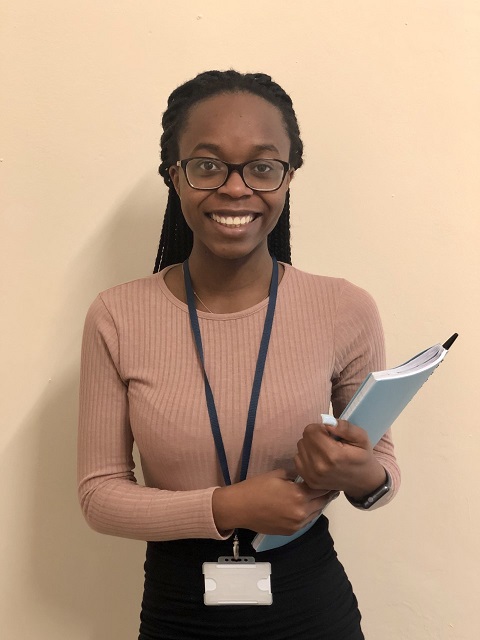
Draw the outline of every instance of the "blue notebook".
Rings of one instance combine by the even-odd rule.
[[[348,421],[366,430],[373,446],[377,443],[437,367],[443,360],[458,335],[454,334],[444,345],[437,344],[423,351],[403,364],[392,369],[370,373],[365,379],[342,413],[340,418]],[[265,551],[282,546],[294,540],[310,529],[318,518],[294,534],[289,536],[262,534],[257,534],[251,544],[256,551]],[[296,482],[303,482],[303,478],[297,477]],[[339,495],[335,494],[332,499]]]

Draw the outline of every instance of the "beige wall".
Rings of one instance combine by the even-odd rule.
[[[442,367],[397,422],[394,433],[404,478],[401,494],[388,508],[371,514],[357,513],[342,503],[329,511],[339,553],[356,587],[368,640],[471,640],[478,636],[479,496],[476,468],[480,449],[480,431],[476,414],[479,345],[479,76],[480,9],[477,0],[329,1],[160,2],[33,0],[5,0],[1,9],[2,118],[1,311],[0,550],[0,627],[3,637],[42,640],[130,640],[135,637],[142,584],[143,544],[95,535],[82,521],[75,495],[75,438],[80,337],[86,307],[100,289],[151,272],[166,195],[156,171],[161,113],[172,87],[208,68],[268,71],[294,98],[306,147],[306,162],[292,186],[294,264],[314,272],[345,276],[374,293],[384,318],[390,366],[457,331],[461,337]]]

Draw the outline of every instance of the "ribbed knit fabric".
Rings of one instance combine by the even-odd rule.
[[[78,470],[80,503],[90,527],[107,534],[152,541],[188,538],[222,538],[212,516],[212,493],[222,482],[206,406],[202,373],[191,332],[187,307],[170,292],[163,279],[167,269],[159,274],[114,287],[98,296],[87,313],[82,352]],[[306,425],[319,421],[321,413],[328,413],[332,402],[334,414],[338,416],[368,372],[385,368],[383,334],[376,306],[368,293],[344,280],[311,275],[284,264],[285,272],[279,287],[277,307],[259,402],[250,464],[249,476],[282,467],[291,469],[297,443]],[[215,399],[232,478],[237,478],[254,371],[267,305],[267,300],[239,313],[217,314],[198,312],[208,375]],[[375,455],[392,477],[393,489],[378,505],[391,500],[401,480],[389,432],[375,447]],[[135,439],[141,455],[146,487],[136,484],[133,469],[132,446]]]

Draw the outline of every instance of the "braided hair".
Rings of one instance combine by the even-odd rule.
[[[162,117],[163,133],[160,140],[161,160],[159,171],[169,189],[168,198],[155,266],[154,273],[170,265],[182,262],[189,256],[193,246],[193,235],[183,216],[179,197],[172,183],[168,170],[179,159],[179,138],[192,106],[204,100],[219,94],[244,92],[253,94],[263,98],[278,108],[281,113],[286,131],[290,140],[290,150],[289,163],[292,168],[297,169],[303,164],[303,147],[298,124],[291,99],[285,91],[266,74],[258,73],[242,74],[233,70],[226,71],[209,71],[202,73],[174,90],[168,100],[167,108]],[[275,227],[268,236],[268,249],[278,260],[291,264],[289,191],[287,191],[284,208]]]

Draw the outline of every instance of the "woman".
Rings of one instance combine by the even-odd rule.
[[[256,554],[250,544],[256,532],[290,535],[318,516],[329,500],[341,490],[357,508],[383,484],[389,489],[373,507],[389,502],[398,488],[399,474],[389,433],[372,449],[364,430],[341,420],[335,429],[322,423],[321,413],[339,415],[368,371],[384,368],[383,334],[376,307],[368,294],[344,280],[304,274],[290,266],[289,223],[289,186],[302,161],[303,147],[290,97],[267,75],[215,71],[203,73],[173,91],[163,118],[160,172],[170,191],[154,276],[114,287],[100,295],[90,307],[85,326],[82,360],[79,454],[79,495],[88,524],[99,532],[148,541],[139,640],[235,638],[353,640],[363,638],[355,595],[334,550],[324,514],[308,532],[282,548]],[[238,553],[271,564],[272,606],[238,604],[206,606],[202,565]],[[133,474],[132,447],[134,439],[140,451],[146,487],[137,485]],[[299,473],[306,483],[290,482]]]

